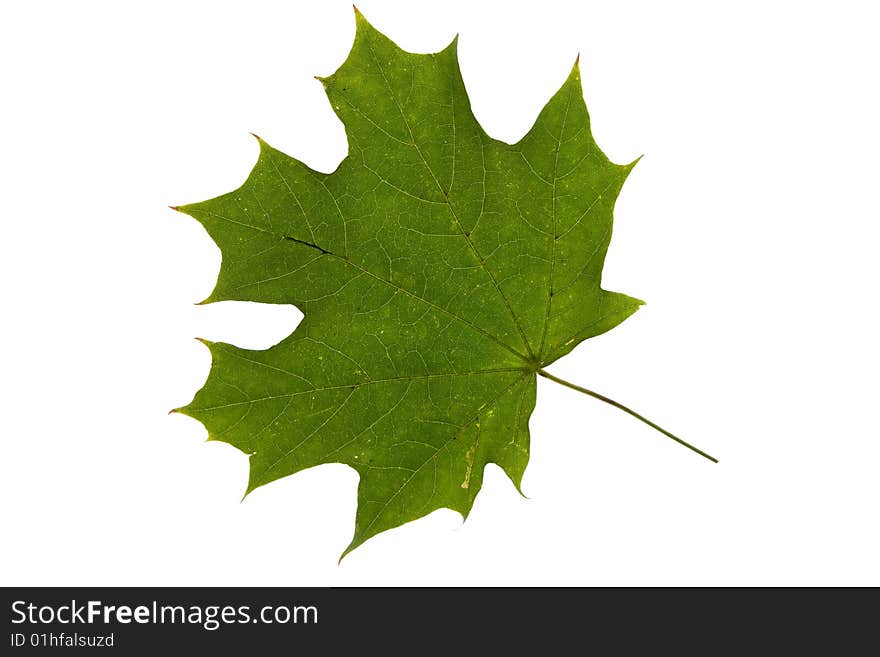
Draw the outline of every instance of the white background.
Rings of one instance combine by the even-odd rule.
[[[552,372],[622,400],[720,458],[715,466],[610,407],[541,379],[531,427],[533,449],[522,498],[494,465],[467,523],[447,509],[375,538],[336,565],[354,530],[356,475],[344,466],[322,466],[259,489],[242,504],[247,458],[223,443],[206,443],[202,425],[167,410],[188,402],[207,376],[210,356],[194,335],[264,349],[288,334],[302,315],[294,308],[232,303],[195,307],[214,285],[220,253],[196,221],[165,208],[225,193],[242,183],[258,152],[249,130],[319,170],[331,171],[345,154],[344,133],[313,75],[328,75],[345,59],[355,31],[351,5],[339,2],[4,3],[0,13],[0,142],[3,420],[2,424],[0,582],[5,585],[356,585],[360,584],[561,585],[880,585],[878,512],[878,218],[878,17],[868,2],[798,3],[602,2],[360,2],[369,21],[409,51],[437,51],[460,32],[460,59],[475,113],[491,136],[513,142],[526,132],[543,104],[564,80],[578,51],[596,139],[615,162],[645,154],[620,197],[603,285],[647,300],[649,304],[617,330],[584,344],[551,368]]]

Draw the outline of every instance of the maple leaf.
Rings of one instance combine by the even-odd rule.
[[[489,137],[473,116],[458,65],[455,40],[440,53],[421,55],[402,51],[356,12],[356,35],[349,57],[332,76],[320,79],[348,137],[349,153],[332,174],[321,173],[259,141],[260,157],[245,183],[236,191],[207,201],[175,208],[199,220],[223,252],[217,285],[205,302],[235,300],[297,305],[305,317],[291,335],[266,351],[208,342],[213,363],[206,383],[189,405],[176,410],[203,422],[211,439],[228,442],[251,456],[247,491],[322,463],[346,463],[360,474],[355,536],[343,555],[373,536],[445,506],[467,516],[480,489],[486,463],[498,463],[518,489],[529,458],[529,419],[536,402],[536,378],[539,374],[613,404],[648,422],[624,406],[542,370],[582,341],[612,329],[637,310],[642,301],[600,288],[601,271],[611,235],[614,202],[632,166],[611,163],[593,141],[577,63],[524,138],[512,146]]]

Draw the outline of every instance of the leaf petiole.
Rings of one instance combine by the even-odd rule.
[[[717,459],[699,449],[683,440],[626,406],[618,402],[593,391],[582,387],[557,377],[542,369],[538,369],[537,373],[542,376],[559,384],[595,398],[619,409],[627,413],[675,441],[711,461],[715,463],[719,463]]]

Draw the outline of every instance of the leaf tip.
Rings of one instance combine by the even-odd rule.
[[[337,566],[340,566],[343,560],[349,554],[359,545],[352,541],[352,543],[347,547],[345,549],[340,555],[337,562]]]
[[[262,485],[262,483],[255,480],[253,472],[253,458],[256,452],[249,454],[249,462],[251,465],[248,482],[240,502],[241,504],[248,498],[251,493]]]
[[[644,156],[643,153],[630,162],[625,164],[619,165],[614,165],[622,172],[623,180],[626,180],[631,172]]]
[[[372,32],[376,32],[375,28],[372,25],[366,18],[362,12],[354,5],[352,5],[354,11],[356,26],[356,33],[359,33],[364,30]]]
[[[173,414],[178,414],[187,417],[194,417],[190,408],[190,405],[185,405],[171,409],[168,413],[169,416]]]
[[[352,6],[354,13],[356,24],[356,28],[359,29],[363,27],[371,27],[369,23],[366,19],[362,12],[359,10],[357,6],[353,4]]]
[[[342,552],[338,558],[337,565],[340,565],[343,560],[352,552],[359,547],[371,537],[369,536],[364,537],[360,535],[356,531],[349,544]]]

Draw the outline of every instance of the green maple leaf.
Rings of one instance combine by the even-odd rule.
[[[582,341],[612,329],[637,310],[642,301],[600,288],[601,270],[610,239],[614,201],[634,164],[618,165],[608,160],[593,140],[577,64],[523,139],[512,146],[489,137],[472,114],[456,56],[456,41],[438,54],[419,55],[402,50],[356,13],[356,38],[347,60],[331,77],[321,79],[333,108],[345,126],[350,151],[333,174],[321,173],[259,141],[261,155],[249,177],[237,191],[204,202],[175,208],[199,220],[223,252],[218,281],[207,301],[236,300],[297,305],[305,318],[291,335],[268,350],[246,350],[224,343],[209,343],[213,364],[207,382],[187,407],[175,409],[204,423],[211,439],[228,442],[251,456],[247,491],[322,463],[347,463],[360,475],[355,533],[346,553],[378,533],[446,507],[467,515],[481,486],[485,464],[498,463],[518,489],[529,458],[529,418],[536,401],[536,376],[540,374],[635,413],[604,397],[555,378],[542,370]]]

